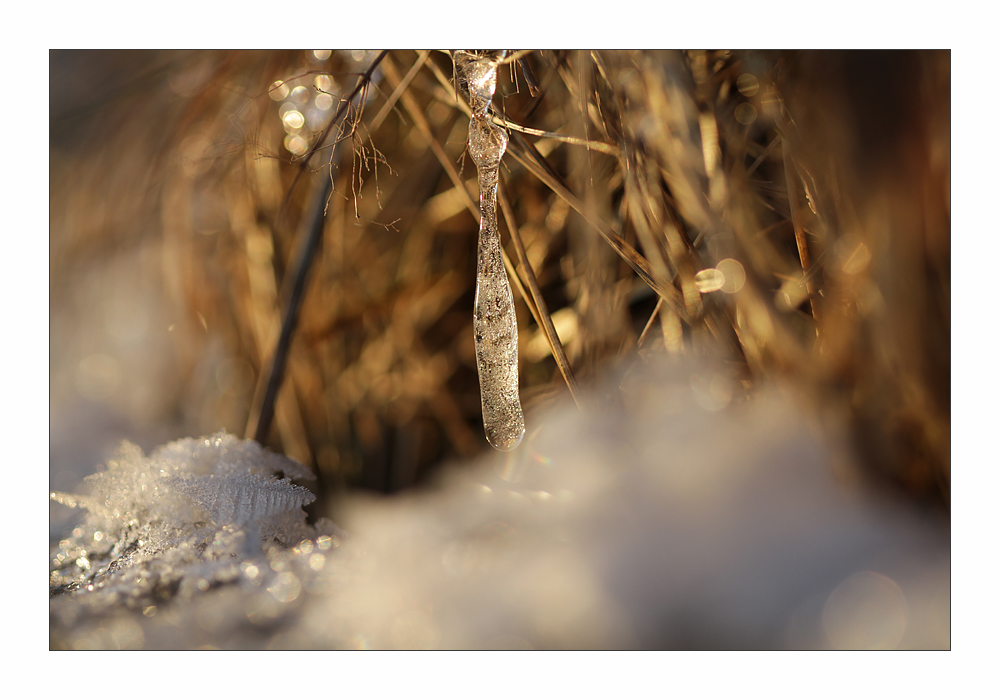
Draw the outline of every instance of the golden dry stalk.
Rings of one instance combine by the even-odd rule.
[[[51,276],[54,408],[88,399],[131,419],[136,430],[172,423],[179,435],[246,430],[277,342],[296,260],[318,200],[326,211],[294,330],[268,443],[321,473],[326,494],[347,483],[390,491],[413,485],[440,461],[485,449],[472,329],[478,194],[475,167],[465,154],[470,112],[447,52],[389,51],[367,81],[358,81],[378,52],[296,52],[53,53]],[[950,57],[948,52],[537,51],[518,52],[500,66],[492,121],[510,134],[501,172],[501,233],[519,323],[521,394],[530,439],[532,414],[576,381],[586,382],[610,366],[643,362],[650,353],[710,358],[728,364],[749,401],[762,381],[789,381],[815,420],[847,430],[866,475],[902,487],[915,498],[948,503],[950,474]]]

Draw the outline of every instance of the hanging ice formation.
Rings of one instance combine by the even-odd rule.
[[[484,428],[489,443],[498,450],[509,451],[518,446],[525,432],[524,420],[518,394],[518,348],[517,325],[512,294],[502,258],[496,208],[499,166],[507,145],[507,133],[491,122],[488,113],[496,87],[498,60],[467,52],[460,52],[459,70],[468,88],[472,116],[469,129],[468,150],[478,170],[481,218],[477,258],[477,280],[474,310],[475,347],[481,391]]]

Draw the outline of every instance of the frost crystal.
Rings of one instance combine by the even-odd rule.
[[[274,475],[280,473],[291,479],[316,479],[309,468],[291,459],[268,451],[252,440],[242,440],[223,431],[206,438],[185,438],[157,448],[149,458],[163,465],[165,469],[184,472],[195,475],[209,475],[224,476],[234,474]]]
[[[287,478],[314,478],[308,467],[265,450],[257,443],[220,432],[210,437],[183,439],[158,448],[146,457],[138,446],[124,442],[103,470],[85,479],[90,495],[52,493],[53,501],[89,511],[82,524],[74,529],[71,536],[53,544],[50,583],[54,617],[60,625],[74,625],[83,608],[97,615],[125,607],[147,614],[176,597],[189,598],[223,585],[248,581],[253,587],[266,582],[265,593],[281,572],[283,602],[291,601],[298,580],[287,568],[303,557],[299,543],[331,540],[337,529],[327,520],[310,527],[302,507],[316,499],[312,493]]]
[[[305,488],[294,485],[288,479],[274,480],[252,475],[217,477],[213,475],[205,477],[175,477],[167,480],[170,485],[196,502],[216,524],[244,526],[265,520],[288,511],[293,511],[315,500],[315,496]]]
[[[292,484],[288,477],[315,479],[308,468],[288,458],[266,451],[258,443],[221,432],[212,436],[198,439],[185,438],[155,449],[147,459],[138,446],[124,441],[105,470],[85,478],[92,491],[92,496],[52,493],[52,499],[71,507],[81,507],[107,523],[119,522],[136,524],[157,522],[180,528],[205,516],[218,525],[264,525],[275,516],[299,509],[316,498],[306,489]],[[276,474],[286,475],[285,479],[275,479]]]

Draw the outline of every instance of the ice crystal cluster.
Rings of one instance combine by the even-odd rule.
[[[307,525],[303,507],[316,498],[308,489],[292,483],[291,479],[315,479],[310,470],[291,459],[266,451],[258,443],[221,432],[202,439],[186,438],[160,447],[146,457],[138,446],[124,442],[103,470],[85,479],[90,494],[51,493],[52,499],[67,506],[86,509],[86,518],[71,534],[53,546],[50,581],[54,630],[77,623],[81,615],[103,617],[116,608],[149,614],[177,597],[190,598],[217,586],[239,582],[261,585],[285,571],[285,589],[290,585],[289,561],[275,567],[268,562],[289,558],[295,547],[323,538],[320,545],[332,546],[336,529],[324,520],[316,527]]]

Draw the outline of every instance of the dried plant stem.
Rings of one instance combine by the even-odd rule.
[[[467,207],[476,219],[478,224],[480,217],[479,209],[451,159],[433,133],[420,107],[413,96],[408,92],[404,92],[400,98],[401,103],[409,116],[426,141],[451,181],[462,195]],[[385,65],[386,76],[392,84],[400,84],[399,74],[392,62],[388,60]]]
[[[511,237],[524,272],[525,279],[537,309],[536,320],[543,329],[558,367],[574,400],[579,408],[579,389],[574,374],[567,358],[562,344],[556,332],[525,250],[504,185],[502,182],[499,191],[499,199]]]
[[[326,141],[333,127],[341,121],[354,99],[366,88],[374,73],[376,68],[388,54],[388,50],[383,50],[373,61],[364,74],[360,76],[356,85],[349,96],[341,102],[335,115],[328,123],[323,132],[310,149],[302,158],[298,169],[293,180],[286,193],[284,204],[282,208],[283,212],[287,209],[291,201],[292,194],[298,182],[306,170],[313,155],[326,146]],[[329,177],[333,178],[332,168]]]
[[[650,222],[653,217],[648,207],[649,201],[647,188],[640,188],[639,177],[635,174],[638,170],[638,163],[631,162],[625,181],[625,194],[622,200],[623,212],[623,221],[628,216],[633,223],[635,231],[641,244],[652,267],[661,278],[666,279],[670,278],[670,271]]]
[[[569,144],[581,146],[620,158],[621,152],[616,146],[603,142],[590,140],[542,130],[521,126],[495,114],[490,114],[489,118],[491,122],[506,129],[540,137],[548,138]],[[435,65],[428,64],[445,90],[450,101],[455,103],[462,112],[471,117],[472,111],[466,102],[458,97],[451,83]]]
[[[782,138],[783,162],[791,218],[799,257],[803,272],[803,282],[809,297],[810,310],[814,319],[816,319],[816,307],[814,299],[815,291],[815,285],[810,275],[811,262],[804,230],[801,210],[799,205],[798,192],[794,175],[795,170],[792,161],[787,139]]]
[[[552,139],[572,145],[580,146],[616,157],[620,155],[619,149],[607,143],[574,137],[547,131],[524,127],[500,117],[491,116],[493,123],[515,131],[535,136]]]
[[[588,212],[583,203],[564,185],[545,168],[538,164],[537,160],[544,160],[528,142],[516,133],[512,135],[510,152],[513,157],[574,209],[598,232],[630,267],[659,295],[671,306],[683,320],[690,323],[690,317],[676,288],[655,274],[648,260],[617,234],[605,223]]]
[[[505,251],[501,250],[505,267],[513,286],[518,292],[537,324],[541,327],[539,313],[530,294],[526,290],[524,284],[521,279],[521,275],[516,268]]]
[[[262,444],[266,441],[274,415],[274,407],[284,376],[288,352],[298,316],[306,281],[322,236],[325,220],[326,203],[333,186],[332,168],[329,176],[317,184],[309,220],[301,242],[298,254],[286,280],[287,291],[281,329],[276,346],[268,361],[266,372],[260,373],[252,404],[245,434]],[[335,115],[303,160],[286,196],[285,205],[290,201],[292,191],[305,170],[312,155],[321,148],[334,125],[344,116],[350,103],[368,84],[377,66],[386,56],[388,52],[383,50],[359,79],[349,98],[343,101]]]
[[[745,178],[749,178],[756,170],[770,155],[773,150],[781,141],[781,137],[779,135],[773,139],[746,171],[744,175]]]
[[[639,337],[636,342],[636,349],[641,348],[643,342],[648,332],[661,311],[663,300],[661,296],[657,301],[657,302]]]
[[[381,109],[373,120],[369,131],[372,133],[376,132],[395,105],[412,80],[426,62],[431,51],[424,50],[420,52],[417,60],[405,76],[400,81],[393,80],[396,84],[395,88],[386,103]],[[398,77],[398,73],[393,69],[393,74]],[[391,59],[385,63],[387,67],[391,62]]]
[[[544,330],[548,339],[558,366],[574,399],[578,403],[578,387],[567,358],[553,326],[524,251],[523,243],[517,235],[517,230],[508,202],[501,189],[500,200],[509,229],[523,267],[525,278],[531,292],[527,293],[513,264],[503,249],[501,251],[505,266],[512,280],[536,321]],[[451,161],[433,135],[427,122],[412,96],[404,94],[402,98],[404,106],[417,127],[426,138],[453,183],[462,193],[468,209],[479,223],[481,216],[479,210]],[[387,63],[386,72],[391,81],[395,81],[399,74]],[[449,83],[443,82],[447,87],[451,87]]]
[[[454,163],[433,133],[420,107],[410,93],[404,92],[400,99],[406,112],[425,139],[456,189],[461,194],[466,207],[475,219],[477,223],[481,223],[481,213],[478,205],[473,198],[464,182],[455,167]],[[537,313],[530,295],[526,293],[517,275],[512,272],[511,277],[521,296],[537,320]],[[392,84],[399,84],[399,75],[391,61],[387,61],[385,65],[386,76]],[[506,268],[510,271],[514,271],[514,267],[506,252],[501,247],[501,251]]]
[[[314,196],[310,218],[298,253],[286,281],[288,292],[285,296],[286,302],[282,317],[282,326],[276,346],[267,364],[267,370],[261,372],[251,408],[245,435],[262,444],[266,442],[274,414],[275,401],[283,379],[289,350],[309,271],[316,256],[325,222],[324,211],[332,186],[330,178],[319,178]]]

